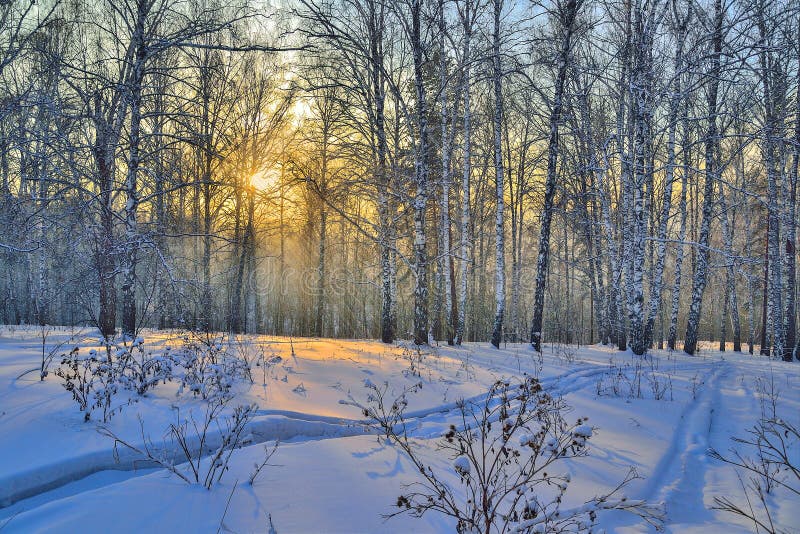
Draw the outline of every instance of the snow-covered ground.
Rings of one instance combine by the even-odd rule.
[[[573,478],[565,505],[578,504],[613,488],[633,465],[641,476],[624,490],[629,498],[665,503],[667,532],[750,532],[752,524],[714,508],[715,496],[745,501],[736,469],[709,456],[709,447],[725,453],[759,420],[765,388],[778,392],[777,414],[800,427],[800,366],[741,354],[704,351],[696,358],[657,350],[648,361],[604,347],[547,347],[541,362],[527,345],[439,347],[417,354],[411,349],[368,341],[243,337],[227,350],[265,355],[261,360],[251,359],[253,382],[241,381],[233,385],[236,404],[256,404],[257,410],[250,427],[254,443],[233,453],[229,470],[211,490],[188,484],[166,470],[142,463],[139,455],[114,443],[96,430],[103,426],[124,440],[141,445],[142,433],[156,444],[167,443],[166,430],[178,417],[203,413],[204,401],[178,389],[175,383],[160,384],[141,397],[121,391],[112,402],[123,409],[104,424],[95,417],[87,423],[53,371],[61,359],[56,357],[44,382],[38,379],[43,343],[37,328],[2,327],[0,337],[0,532],[269,532],[271,522],[275,532],[450,532],[454,526],[449,519],[430,513],[419,519],[403,515],[386,520],[405,485],[418,481],[418,472],[401,450],[369,432],[358,409],[346,401],[351,398],[363,402],[369,395],[364,383],[389,384],[390,395],[421,382],[423,387],[410,396],[406,413],[411,434],[419,440],[420,453],[456,487],[459,483],[450,459],[435,444],[452,423],[458,423],[457,399],[479,399],[497,378],[536,374],[548,391],[561,396],[574,408],[569,417],[587,417],[596,430],[587,457],[565,462]],[[789,532],[800,532],[800,499],[779,488],[768,499],[775,523]],[[62,328],[48,335],[44,352],[65,341],[58,354],[78,345],[82,354],[98,346],[96,337]],[[647,532],[652,528],[629,514],[609,512],[598,521],[608,532]],[[145,347],[155,353],[180,343],[180,333],[145,332]],[[276,439],[281,441],[276,453],[252,487],[246,481]],[[789,452],[800,466],[800,445],[793,443]],[[255,366],[255,361],[272,361],[269,366]]]

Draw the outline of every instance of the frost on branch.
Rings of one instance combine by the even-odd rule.
[[[127,404],[131,404],[160,384],[176,381],[179,385],[178,395],[186,392],[210,402],[229,397],[231,388],[239,381],[252,381],[251,364],[244,351],[231,351],[222,339],[190,333],[183,337],[183,345],[173,350],[170,346],[156,350],[147,347],[144,338],[138,337],[131,341],[123,337],[115,344],[110,341],[105,342],[105,347],[99,351],[92,349],[83,354],[77,345],[67,353],[61,355],[61,362],[54,374],[62,380],[62,386],[70,393],[84,415],[84,420],[89,422],[95,410],[102,410],[102,422],[107,422]],[[135,394],[112,405],[116,395],[124,390]]]

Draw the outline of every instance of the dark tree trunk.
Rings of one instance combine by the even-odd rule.
[[[558,171],[559,139],[559,127],[562,116],[564,90],[575,22],[580,5],[578,0],[568,0],[563,8],[562,21],[563,33],[558,58],[553,103],[549,120],[548,161],[540,232],[532,323],[531,328],[531,344],[536,351],[541,352],[545,288],[549,263],[551,227],[554,209],[553,205]]]
[[[701,225],[699,239],[700,250],[697,251],[697,265],[693,282],[692,297],[688,316],[684,350],[687,354],[692,355],[696,352],[697,347],[699,323],[703,296],[707,282],[709,254],[708,246],[713,206],[713,195],[718,172],[717,163],[715,158],[719,141],[717,125],[718,106],[717,99],[721,69],[720,63],[723,36],[722,27],[724,14],[721,0],[715,0],[715,25],[713,39],[714,52],[711,58],[711,65],[710,72],[711,80],[708,93],[708,127],[705,140],[705,174]]]

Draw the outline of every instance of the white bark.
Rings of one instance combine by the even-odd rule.
[[[494,14],[493,51],[493,76],[492,80],[494,101],[493,118],[496,210],[495,223],[495,316],[491,344],[499,349],[503,336],[503,325],[505,310],[505,248],[504,225],[504,170],[502,150],[502,133],[503,115],[502,86],[501,35],[501,13],[503,5],[503,0],[493,0]]]

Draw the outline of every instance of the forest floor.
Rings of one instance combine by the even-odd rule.
[[[778,415],[800,426],[800,365],[743,354],[703,350],[697,357],[657,350],[646,360],[602,346],[548,346],[540,358],[525,344],[509,344],[498,350],[483,344],[431,348],[419,353],[403,345],[389,346],[373,341],[242,336],[236,350],[261,354],[250,380],[234,383],[235,403],[258,406],[249,427],[253,443],[235,452],[221,481],[210,490],[184,482],[165,469],[143,464],[134,452],[114,444],[99,427],[141,447],[143,436],[155,443],[166,443],[167,428],[182,414],[202,414],[205,402],[169,383],[156,386],[135,402],[121,393],[114,400],[122,409],[104,424],[95,415],[87,422],[53,370],[61,362],[57,354],[45,380],[38,379],[43,342],[38,328],[0,327],[0,532],[269,532],[271,520],[275,532],[453,532],[451,520],[431,513],[417,519],[404,514],[387,520],[405,486],[418,480],[418,473],[400,449],[370,433],[358,408],[347,402],[367,400],[367,384],[388,384],[388,396],[421,382],[421,390],[409,396],[408,427],[430,465],[448,474],[452,459],[436,448],[436,442],[458,418],[456,400],[480,398],[497,378],[536,375],[547,390],[563,397],[573,410],[568,418],[587,417],[596,430],[587,457],[564,461],[573,478],[564,505],[579,504],[615,487],[632,465],[643,478],[635,480],[624,491],[629,498],[665,503],[665,531],[674,533],[751,532],[753,526],[737,516],[714,509],[716,496],[744,502],[745,495],[736,468],[709,456],[710,447],[729,455],[731,447],[752,454],[730,438],[743,437],[774,404]],[[775,523],[789,532],[800,532],[800,498],[778,488],[768,499]],[[97,348],[97,337],[57,328],[46,339],[44,353],[69,351],[76,344],[82,352]],[[649,532],[653,528],[628,513],[608,512],[598,522],[608,532]],[[147,349],[155,352],[180,343],[178,332],[144,332]],[[278,439],[278,449],[253,485],[247,484],[251,471]],[[795,442],[788,452],[800,466],[800,446]],[[457,476],[443,475],[457,485]]]

